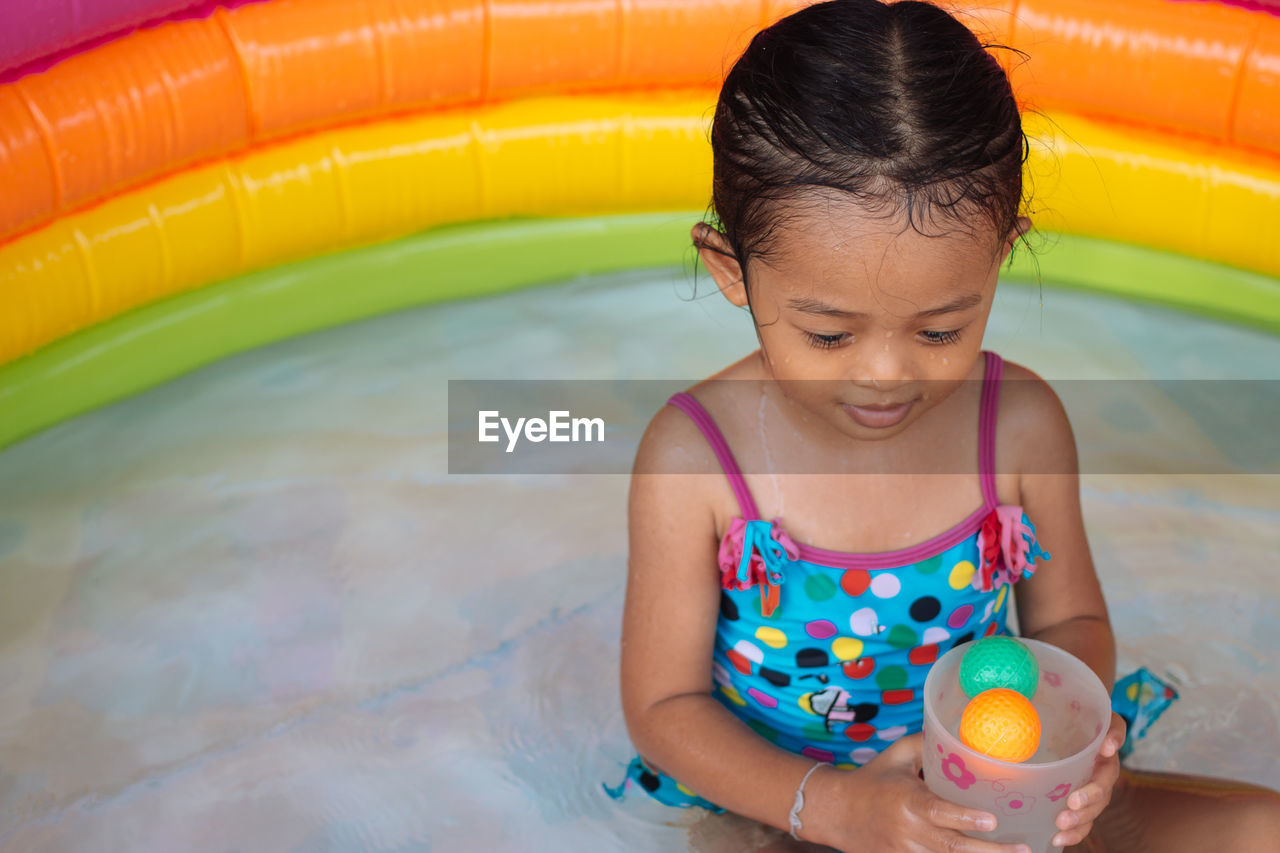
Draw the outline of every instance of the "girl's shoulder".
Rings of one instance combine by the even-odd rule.
[[[1076,457],[1074,437],[1068,416],[1058,395],[1049,383],[1031,369],[1011,361],[1004,361],[997,413],[996,440],[996,466],[998,471],[1025,473],[1075,473]]]
[[[664,405],[653,416],[640,440],[632,474],[671,474],[675,473],[702,474],[719,473],[720,467],[713,449],[702,433],[696,422],[683,411],[671,405]]]
[[[633,473],[660,473],[723,474],[722,464],[702,427],[685,411],[673,405],[664,405],[654,415],[640,441]],[[763,379],[758,364],[758,353],[753,353],[684,390],[708,413],[723,413],[738,404],[744,382]]]
[[[722,466],[702,427],[687,412],[675,406],[662,406],[650,420],[637,449],[634,474],[723,474]],[[686,389],[686,393],[708,411],[722,411],[722,407],[731,401],[736,380],[748,380],[755,377],[757,371],[751,363],[756,357],[754,353]]]

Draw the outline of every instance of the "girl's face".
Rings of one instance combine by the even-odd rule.
[[[701,257],[727,298],[740,307],[750,303],[766,368],[789,400],[851,437],[875,440],[897,435],[946,398],[974,371],[994,294],[999,266],[1007,257],[1018,231],[998,241],[990,230],[971,235],[942,220],[925,227],[933,236],[924,236],[908,225],[905,216],[873,216],[850,200],[814,196],[808,204],[794,205],[774,232],[767,256],[749,260],[745,286],[741,270],[720,234],[695,229],[695,240],[704,245],[717,239],[725,254],[702,248]],[[1017,227],[1024,231],[1031,223],[1023,217]]]

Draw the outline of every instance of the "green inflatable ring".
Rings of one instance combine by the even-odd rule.
[[[285,338],[421,304],[486,295],[582,275],[650,267],[669,267],[694,261],[688,231],[702,211],[679,211],[595,217],[497,221],[442,227],[393,242],[308,259],[217,283],[138,309],[57,342],[0,369],[0,448],[83,412],[149,388],[221,358]],[[1268,276],[1127,244],[1071,235],[1049,234],[1045,247],[1033,255],[1017,250],[1006,277],[1150,301],[1280,333],[1280,286]]]

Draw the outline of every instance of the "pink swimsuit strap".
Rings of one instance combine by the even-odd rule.
[[[708,441],[729,481],[739,504],[741,515],[744,521],[759,519],[758,509],[747,486],[745,479],[723,435],[709,413],[693,396],[685,392],[680,392],[673,395],[667,403],[683,410],[694,421]]]
[[[995,507],[998,502],[995,481],[995,437],[999,395],[1003,370],[1003,360],[995,352],[985,351],[986,356],[980,406],[979,429],[979,465],[984,506],[989,509]]]
[[[813,562],[843,568],[879,569],[896,567],[931,557],[973,533],[998,503],[994,477],[995,429],[1003,361],[997,354],[985,350],[984,376],[980,402],[979,429],[979,462],[983,505],[954,527],[925,542],[897,551],[860,554],[827,550],[802,544],[798,545],[801,558]],[[679,392],[667,401],[688,414],[709,442],[737,499],[743,521],[760,520],[759,512],[741,471],[722,433],[706,409],[689,393]]]

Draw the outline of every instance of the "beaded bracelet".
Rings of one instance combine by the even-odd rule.
[[[790,836],[797,841],[802,840],[797,833],[803,828],[798,814],[804,806],[804,788],[809,778],[819,767],[823,766],[827,762],[816,762],[808,771],[802,779],[796,791],[795,800],[789,814]]]

